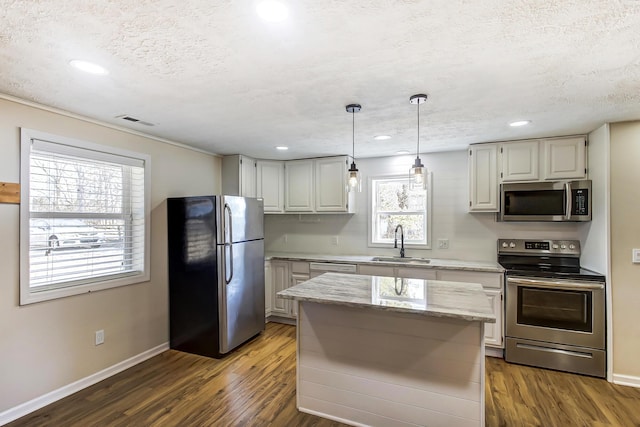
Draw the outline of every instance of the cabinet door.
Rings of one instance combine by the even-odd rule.
[[[572,138],[549,139],[542,142],[543,146],[543,162],[544,166],[543,171],[543,179],[547,180],[568,179],[584,179],[586,176],[586,150],[584,137],[576,137]]]
[[[502,182],[521,181],[534,181],[539,179],[539,140],[534,141],[512,142],[501,144],[501,178]]]
[[[333,157],[315,160],[315,180],[316,184],[315,193],[315,210],[321,212],[343,212],[347,211],[347,200],[346,181],[347,159],[346,155],[339,157]]]
[[[502,296],[502,291],[498,290],[492,290],[486,289],[485,292],[488,298],[494,314],[496,317],[496,323],[485,323],[485,345],[489,346],[502,348],[503,344],[502,315],[503,311]]]
[[[232,155],[228,156],[224,156],[222,160],[222,193],[225,195],[249,197],[256,197],[256,170],[255,160],[241,155]]]
[[[272,306],[273,291],[272,282],[272,276],[271,261],[265,261],[265,317],[271,316]]]
[[[475,146],[471,146],[469,150],[469,211],[474,212],[474,211],[497,212],[498,210],[497,153],[497,144],[480,144]]]
[[[290,281],[289,266],[288,262],[271,261],[272,277],[272,286],[273,290],[272,297],[272,306],[271,311],[272,315],[277,315],[286,317],[290,317],[290,308],[291,304],[290,300],[281,298],[276,295],[279,291],[286,289],[290,286]]]
[[[240,179],[241,187],[240,195],[244,197],[256,197],[256,161],[252,159],[245,156],[240,156],[240,161],[241,165],[240,169],[241,177]]]
[[[284,211],[284,163],[279,161],[264,161],[260,160],[256,162],[257,166],[256,170],[257,174],[256,180],[257,184],[256,193],[256,197],[264,199],[264,212],[281,213]]]
[[[291,276],[291,285],[294,286],[298,284],[302,283],[310,279],[310,276],[307,274],[292,273]],[[295,301],[291,301],[291,316],[295,317],[296,319],[298,314],[297,311],[298,305]]]
[[[314,209],[314,191],[313,193],[314,184],[313,180],[314,176],[313,172],[314,160],[297,160],[295,161],[288,161],[285,166],[285,210],[292,212],[312,212]]]

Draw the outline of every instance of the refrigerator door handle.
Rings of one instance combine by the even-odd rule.
[[[233,268],[233,246],[231,243],[227,243],[224,245],[225,249],[225,280],[226,284],[228,284],[232,281],[234,273]],[[226,266],[226,263],[227,259],[229,262],[229,267],[227,270]],[[227,247],[229,250],[229,255],[227,258],[226,251]],[[227,271],[229,274],[228,279],[226,276]]]
[[[225,281],[227,285],[232,281],[233,277],[233,236],[233,228],[232,213],[231,208],[226,202],[224,206],[223,223],[223,235],[225,250]],[[228,259],[229,263],[229,269],[226,268],[226,263]],[[227,257],[226,251],[228,246],[229,252],[229,256]],[[228,231],[229,240],[227,241],[227,227]],[[230,274],[227,278],[227,271]]]

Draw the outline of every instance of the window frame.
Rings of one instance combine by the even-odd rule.
[[[382,248],[393,248],[393,243],[374,242],[374,216],[375,214],[373,206],[375,200],[374,187],[374,181],[379,180],[398,180],[405,179],[410,186],[410,179],[408,174],[389,174],[387,175],[378,175],[368,177],[368,213],[367,218],[368,238],[367,247]],[[425,226],[427,235],[425,244],[408,243],[405,241],[404,247],[418,249],[432,249],[431,242],[432,205],[431,201],[432,197],[432,173],[428,172],[426,178],[426,196],[425,198],[426,204],[425,208],[426,222]]]
[[[19,248],[20,258],[20,305],[24,305],[82,294],[149,281],[150,277],[151,183],[151,156],[141,153],[99,144],[25,128],[21,128],[20,132],[21,150],[20,222],[19,232],[20,244]],[[30,287],[30,173],[31,142],[35,139],[55,144],[96,152],[96,157],[101,155],[127,157],[144,163],[144,244],[143,271],[136,274],[130,274],[62,287],[35,291]]]

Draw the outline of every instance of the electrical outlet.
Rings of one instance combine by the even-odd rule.
[[[105,337],[104,330],[99,330],[95,332],[95,346],[100,345],[104,343]]]
[[[640,263],[640,249],[632,249],[632,263]]]
[[[449,247],[449,240],[447,239],[438,239],[438,248],[441,249],[448,249]]]
[[[333,245],[337,246],[339,243],[339,236],[333,236],[332,239],[332,245]]]

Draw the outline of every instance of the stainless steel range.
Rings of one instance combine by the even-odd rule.
[[[600,377],[606,377],[605,276],[580,267],[580,242],[573,240],[542,240],[498,239],[498,261],[506,270],[506,290],[505,295],[506,307],[505,324],[506,334],[505,361]]]

